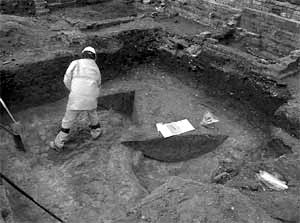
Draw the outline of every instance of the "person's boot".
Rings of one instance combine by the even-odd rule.
[[[55,150],[59,151],[63,149],[64,145],[67,140],[69,133],[66,132],[61,130],[56,137],[55,140],[50,142],[50,148],[54,149]]]
[[[95,140],[96,139],[102,135],[102,130],[100,126],[100,124],[98,124],[94,126],[90,126],[91,131],[90,129],[90,131],[92,138],[93,139]]]

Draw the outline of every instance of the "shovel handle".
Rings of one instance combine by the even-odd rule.
[[[4,129],[6,131],[10,134],[14,136],[16,134],[12,133],[14,132],[12,131],[8,128],[0,123],[0,128]]]
[[[18,121],[15,120],[13,116],[10,112],[6,105],[2,99],[1,97],[0,100],[0,101],[2,105],[5,109],[6,111],[9,115],[12,120],[12,121],[16,123]]]

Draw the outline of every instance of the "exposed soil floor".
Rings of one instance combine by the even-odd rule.
[[[175,121],[185,118],[189,119],[197,131],[229,135],[228,139],[214,151],[194,159],[185,162],[169,163],[160,162],[145,158],[136,166],[137,186],[144,189],[136,195],[122,187],[116,185],[118,168],[114,162],[115,156],[113,147],[119,146],[119,141],[124,131],[128,131],[133,124],[129,118],[112,111],[99,111],[101,123],[105,129],[104,135],[98,141],[92,141],[89,136],[86,119],[84,115],[79,119],[79,123],[73,128],[72,139],[67,145],[65,151],[59,154],[48,149],[47,144],[55,135],[59,127],[60,121],[65,109],[66,99],[26,110],[18,113],[17,118],[23,122],[26,127],[24,138],[29,150],[28,154],[15,154],[11,141],[7,138],[6,150],[8,157],[5,161],[6,172],[24,189],[59,215],[71,222],[109,222],[121,216],[131,206],[137,201],[163,183],[171,176],[181,176],[185,178],[198,180],[202,182],[210,182],[213,174],[218,168],[221,161],[241,161],[248,152],[257,148],[262,147],[269,138],[269,123],[263,115],[251,110],[247,105],[224,96],[220,93],[203,85],[192,79],[185,78],[188,74],[168,69],[162,65],[146,64],[132,69],[126,76],[107,82],[103,87],[102,91],[121,90],[135,90],[137,97],[136,102],[141,109],[137,111],[141,123],[152,125],[160,121]],[[10,188],[10,199],[16,222],[28,223],[53,222],[54,221]],[[208,130],[199,125],[205,111],[210,111],[218,117],[220,121]]]
[[[163,65],[148,64],[132,70],[132,73],[121,81],[115,80],[107,83],[107,85],[116,88],[125,86],[136,90],[138,117],[139,124],[150,125],[154,125],[159,122],[170,122],[187,118],[197,130],[194,130],[203,134],[208,133],[230,136],[216,151],[212,151],[208,154],[188,162],[181,162],[174,164],[154,161],[150,159],[145,159],[145,163],[141,167],[137,168],[137,174],[140,176],[144,186],[151,191],[160,184],[168,180],[168,177],[174,175],[191,178],[203,182],[210,182],[213,172],[218,166],[220,160],[233,161],[242,160],[247,152],[261,147],[268,141],[270,136],[269,127],[270,123],[267,117],[253,109],[246,103],[232,99],[227,96],[223,95],[223,92],[211,88],[191,77],[192,73],[187,73],[183,71],[168,68]],[[212,113],[221,121],[207,128],[200,125],[203,116],[208,111]]]
[[[1,131],[1,160],[3,164],[3,171],[28,193],[59,216],[71,223],[87,223],[94,222],[113,223],[124,215],[142,199],[173,176],[177,176],[205,183],[212,183],[215,176],[229,169],[228,179],[220,183],[230,187],[240,188],[256,202],[257,206],[265,210],[274,218],[287,222],[298,223],[299,191],[300,186],[299,157],[287,158],[285,153],[292,153],[288,145],[286,151],[274,152],[273,148],[281,147],[276,144],[268,147],[275,133],[270,120],[263,114],[249,106],[246,101],[238,101],[225,95],[221,91],[209,87],[194,77],[192,73],[154,62],[134,67],[126,74],[105,83],[101,93],[135,90],[136,114],[130,117],[112,110],[98,110],[100,121],[105,131],[102,137],[95,141],[90,139],[86,114],[80,116],[79,121],[72,130],[71,139],[62,153],[51,151],[46,144],[54,138],[60,126],[60,122],[65,110],[66,99],[21,111],[15,115],[25,126],[26,130],[23,136],[28,152],[24,154],[16,151],[10,137]],[[23,61],[34,61],[63,51],[72,52],[80,45],[71,45],[87,33],[78,29],[78,21],[91,22],[145,14],[145,17],[129,23],[92,31],[102,33],[127,27],[159,27],[176,34],[187,36],[210,30],[209,28],[176,16],[171,18],[164,16],[151,17],[151,7],[135,8],[133,4],[120,3],[119,1],[110,1],[103,4],[57,10],[51,14],[35,18],[28,18],[0,15],[0,21],[3,25],[0,31],[0,62],[4,65],[17,64]],[[188,161],[169,163],[161,162],[142,156],[139,151],[131,151],[119,142],[136,124],[153,126],[158,122],[178,121],[185,118],[191,121],[197,132],[228,136],[225,142],[214,150]],[[16,223],[51,223],[55,221],[8,185],[9,198]],[[288,192],[273,192],[261,186],[255,177],[255,173],[261,168],[272,171],[274,166],[279,168],[292,185]],[[221,121],[206,128],[199,124],[207,110],[211,112]],[[292,92],[299,95],[299,76],[286,79]],[[300,154],[299,141],[287,138],[294,152]],[[261,159],[267,149],[269,159]],[[236,49],[242,49],[239,44]]]

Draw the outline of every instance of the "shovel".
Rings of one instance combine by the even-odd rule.
[[[7,177],[0,172],[0,179],[2,178],[15,189],[31,201],[43,210],[60,222],[64,223],[64,221],[57,216],[52,212],[33,199],[32,197],[19,187],[12,181]]]
[[[0,100],[0,101],[2,105],[5,109],[8,114],[13,122],[13,124],[11,126],[12,131],[8,129],[2,125],[0,125],[0,127],[7,131],[8,132],[13,135],[14,143],[15,141],[16,147],[17,149],[24,152],[26,151],[24,145],[22,141],[21,134],[21,133],[23,129],[23,125],[22,127],[21,123],[16,121],[13,116],[10,112],[6,105],[2,99],[1,97]]]

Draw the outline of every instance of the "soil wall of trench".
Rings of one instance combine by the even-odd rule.
[[[270,77],[267,77],[257,72],[242,59],[237,57],[237,55],[229,51],[224,52],[222,48],[215,45],[207,44],[202,47],[201,52],[196,57],[192,56],[187,53],[184,53],[179,56],[163,51],[159,56],[163,62],[168,64],[171,68],[176,64],[189,70],[193,70],[198,80],[203,82],[240,100],[251,104],[258,109],[271,116],[280,106],[288,101],[291,96],[285,84],[280,81]]]
[[[72,52],[69,52],[41,60],[37,62],[15,65],[0,69],[1,87],[1,96],[10,108],[16,111],[45,103],[56,101],[66,96],[68,92],[63,83],[63,79],[64,73],[72,60],[79,59],[78,52],[82,49],[76,49]],[[97,55],[97,62],[102,74],[102,81],[104,82],[120,75],[135,64],[143,63],[153,55],[154,44],[157,43],[156,39],[158,34],[157,30],[132,30],[119,33],[115,35],[107,37],[90,36],[86,40],[86,45],[93,45],[99,53]],[[113,49],[108,52],[102,50],[103,44],[110,44],[104,48]]]
[[[161,62],[177,69],[190,69],[197,79],[246,103],[250,103],[260,110],[272,117],[275,112],[279,107],[287,102],[291,97],[286,85],[274,78],[260,74],[258,69],[248,62],[245,58],[240,56],[232,49],[225,48],[221,45],[210,43],[208,41],[200,43],[200,50],[196,56],[191,54],[183,48],[198,45],[192,40],[184,40],[186,45],[177,50],[178,44],[169,44],[173,36],[157,28],[151,29],[137,29],[122,31],[105,36],[99,36],[96,34],[88,35],[85,40],[85,44],[92,45],[98,50],[97,61],[102,73],[102,78],[103,82],[113,79],[132,67],[153,60],[160,60]],[[79,57],[80,48],[76,47],[65,53],[60,53],[32,63],[9,64],[8,66],[4,66],[0,69],[1,87],[1,96],[10,108],[15,111],[38,105],[55,101],[65,97],[68,93],[62,82],[64,73],[69,63],[73,60]],[[285,127],[293,133],[295,128],[290,128],[291,124],[289,119],[284,124],[280,118],[280,126]],[[0,113],[3,117],[4,113],[3,108]]]
[[[169,35],[158,29],[150,30],[136,30],[124,31],[108,37],[95,36],[91,36],[86,39],[86,44],[91,44],[100,52],[97,56],[97,62],[102,72],[102,79],[104,82],[123,74],[128,69],[138,64],[157,59],[177,69],[186,69],[193,70],[199,81],[203,81],[239,99],[252,104],[257,108],[269,114],[273,114],[279,107],[290,99],[290,94],[286,85],[271,77],[266,77],[254,71],[247,65],[247,61],[243,61],[231,52],[225,52],[218,46],[211,44],[205,44],[202,48],[201,53],[194,57],[185,52],[181,56],[175,55],[162,49],[158,47],[165,44],[161,37]],[[0,68],[1,88],[1,96],[6,102],[8,106],[14,110],[21,110],[25,108],[61,99],[67,95],[67,91],[62,82],[63,76],[66,69],[70,62],[78,57],[78,53],[81,49],[76,49],[71,53],[67,53],[41,60],[37,62],[4,67]],[[118,44],[117,50],[105,51],[101,50],[104,44]],[[106,49],[111,48],[106,45]]]

